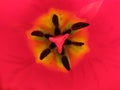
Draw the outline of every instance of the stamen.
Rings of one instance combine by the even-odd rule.
[[[49,47],[51,49],[55,48],[57,46],[53,43],[51,43]]]
[[[71,33],[71,29],[69,29],[65,31],[64,30],[63,34],[70,34]]]
[[[36,36],[44,37],[43,36],[45,35],[40,31],[33,31],[31,34],[31,35]]]
[[[61,33],[59,28],[57,26],[54,31],[54,35],[60,35]]]
[[[64,44],[66,45],[70,45],[72,42],[71,41],[67,39]]]
[[[80,46],[84,45],[84,43],[82,42],[72,42],[73,45]]]
[[[43,51],[40,56],[40,60],[42,60],[52,51],[48,48],[44,50]]]
[[[58,17],[55,13],[52,18],[53,25],[54,24],[57,28],[59,25]]]
[[[78,22],[78,23],[73,24],[71,28],[73,29],[71,30],[76,30],[89,26],[89,24],[87,23],[82,22]]]
[[[67,70],[70,71],[70,66],[68,60],[69,59],[65,56],[62,56],[62,63]]]
[[[45,36],[48,40],[49,37],[51,37],[53,36],[49,34],[45,34]]]
[[[63,49],[62,47],[62,51],[61,55],[64,55],[65,53],[64,47]]]
[[[81,46],[85,44],[82,42],[75,42],[67,39],[64,44],[67,45],[71,45],[72,44],[77,46]]]

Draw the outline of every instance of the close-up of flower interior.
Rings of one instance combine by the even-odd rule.
[[[120,15],[119,11],[120,7],[120,0],[1,0],[0,5],[0,22],[1,20],[0,29],[1,27],[0,38],[0,90],[120,90],[120,24]]]
[[[43,15],[38,21],[35,27],[28,33],[28,37],[32,38],[31,45],[33,45],[33,50],[38,63],[42,63],[46,66],[50,68],[57,68],[65,70],[70,71],[72,66],[74,66],[78,61],[78,59],[82,57],[85,53],[89,51],[87,44],[87,36],[86,32],[87,32],[85,28],[90,24],[86,22],[75,18],[75,16],[70,15],[72,14],[65,13],[61,11],[54,10],[50,10],[52,11],[47,15]],[[73,16],[73,20],[72,19]]]

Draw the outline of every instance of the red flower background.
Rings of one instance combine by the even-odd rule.
[[[50,1],[45,0],[39,1],[41,0],[14,0],[10,1],[6,0],[1,0],[0,3],[0,59],[0,90],[66,90],[120,90],[120,54],[120,30],[119,32],[120,27],[119,23],[120,17],[119,8],[120,10],[120,0],[105,0],[102,5],[97,14],[94,18],[89,20],[90,24],[89,31],[89,40],[88,42],[90,47],[90,51],[75,68],[68,73],[50,71],[40,65],[35,63],[35,59],[29,48],[26,40],[26,36],[25,32],[32,27],[32,23],[37,17],[46,12],[50,8],[54,8],[66,10],[74,13],[79,16],[81,14],[77,14],[81,8],[94,1],[95,0],[74,0],[76,1],[71,0],[67,1],[61,0],[56,1],[54,0],[48,0]],[[94,9],[91,11],[91,16],[95,11]],[[82,18],[88,15],[90,18],[89,13]]]

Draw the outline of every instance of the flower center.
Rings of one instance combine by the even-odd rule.
[[[66,35],[61,35],[53,37],[49,37],[49,40],[54,43],[56,44],[54,45],[56,45],[58,49],[58,53],[61,54],[63,47],[63,45],[68,37],[69,37],[69,34],[64,34]]]
[[[51,68],[57,67],[65,69],[69,71],[74,63],[75,60],[78,61],[80,56],[81,58],[83,54],[87,52],[86,46],[85,36],[83,30],[81,29],[90,25],[86,22],[82,22],[81,20],[74,20],[74,16],[73,19],[73,21],[69,20],[71,18],[71,13],[70,16],[66,13],[66,16],[63,12],[63,15],[59,13],[51,13],[50,15],[46,15],[41,17],[39,21],[40,25],[40,27],[33,29],[31,33],[30,31],[30,34],[33,38],[33,42],[36,42],[31,44],[35,45],[35,47],[34,51],[38,62],[39,62],[50,68],[49,66],[53,66]],[[36,39],[38,39],[38,41],[34,41],[34,37]],[[57,52],[56,54],[56,49],[54,48],[57,48]],[[41,38],[47,38],[45,39],[41,40],[43,39]],[[78,39],[78,40],[75,39],[79,38]],[[47,18],[48,17],[50,18]],[[69,19],[68,18],[69,16]]]

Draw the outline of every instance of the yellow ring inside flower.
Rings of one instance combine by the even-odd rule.
[[[33,53],[36,59],[36,63],[43,65],[49,69],[54,70],[65,72],[67,71],[64,67],[61,61],[61,54],[60,56],[57,52],[57,48],[53,49],[50,54],[46,57],[45,56],[44,60],[40,60],[40,53],[49,46],[50,42],[49,40],[43,37],[41,37],[31,36],[31,32],[33,32],[35,30],[39,30],[47,34],[55,35],[54,34],[54,29],[55,27],[52,22],[52,17],[55,13],[59,18],[59,25],[61,32],[70,28],[71,28],[72,25],[77,22],[86,22],[78,18],[72,14],[64,11],[52,9],[49,12],[39,17],[36,21],[34,25],[34,27],[27,31],[27,35],[29,43],[31,50]],[[68,58],[70,63],[71,68],[72,68],[77,65],[82,58],[89,50],[87,42],[88,38],[87,32],[88,34],[87,28],[82,28],[82,29],[75,31],[74,31],[71,33],[69,38],[71,41],[84,42],[84,44],[83,46],[79,46],[69,45],[70,46],[64,45],[65,52],[65,54]]]

